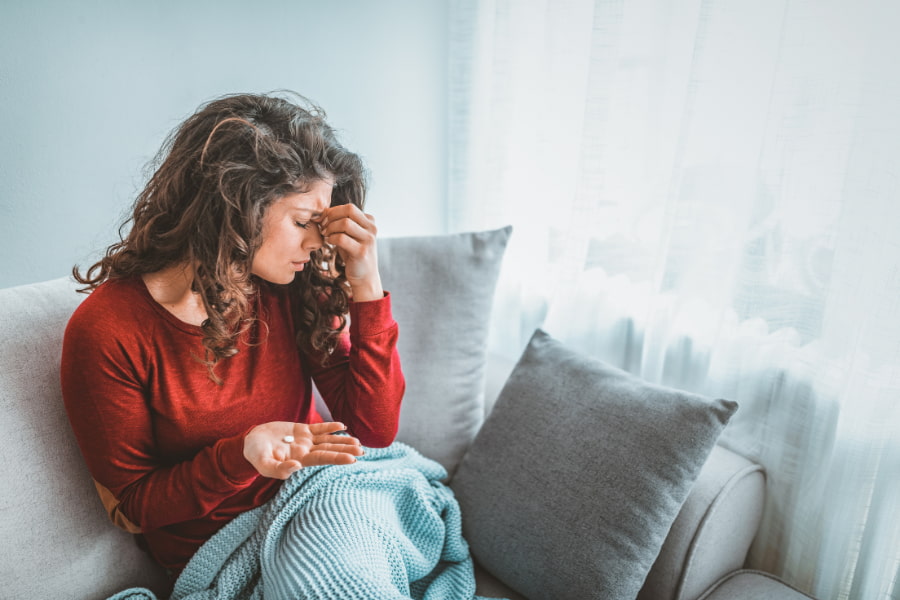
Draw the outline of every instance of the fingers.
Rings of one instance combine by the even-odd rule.
[[[353,257],[359,256],[364,253],[365,245],[353,237],[345,233],[334,233],[323,236],[326,242],[344,252],[346,256]]]
[[[305,451],[313,450],[312,446],[323,444],[334,444],[349,452],[346,447],[355,446],[360,447],[360,441],[353,436],[339,433],[346,431],[346,426],[338,422],[325,422],[307,425],[302,423],[294,424],[295,437],[288,446],[301,448]]]
[[[326,225],[322,226],[321,232],[329,243],[333,243],[331,239],[341,235],[347,236],[348,238],[368,243],[374,240],[377,233],[374,223],[367,221],[363,222],[348,218],[343,218],[331,221]]]
[[[339,452],[324,450],[323,451],[315,450],[306,455],[303,459],[303,466],[307,467],[327,465],[348,465],[356,462],[356,458],[352,455],[345,452]]]
[[[377,229],[374,216],[363,212],[355,204],[346,204],[327,208],[320,219],[319,223],[322,228],[327,228],[330,224],[344,220],[354,223],[363,229],[373,234],[377,234]]]
[[[362,447],[358,445],[344,444],[333,444],[325,443],[315,445],[310,451],[310,453],[318,452],[341,453],[353,456],[363,456],[365,453]]]
[[[347,219],[343,219],[332,223],[321,231],[325,242],[340,249],[345,253],[354,257],[363,255],[367,249],[375,245],[375,233],[368,231],[358,224]]]
[[[322,444],[316,446],[309,452],[304,455],[301,460],[289,459],[280,461],[274,458],[265,459],[260,466],[260,473],[269,477],[285,480],[295,472],[304,467],[331,465],[348,465],[356,462],[356,457],[364,455],[362,447],[346,444]]]
[[[328,208],[319,223],[321,233],[326,242],[339,248],[353,256],[359,255],[363,251],[374,244],[377,233],[377,229],[373,216],[363,213],[357,206],[350,204]]]
[[[358,446],[361,444],[357,438],[347,435],[321,435],[313,437],[313,444],[323,444],[327,443],[332,444],[354,445]]]
[[[319,223],[321,229],[325,234],[343,232],[350,234],[354,237],[362,237],[369,236],[374,237],[377,233],[377,229],[372,216],[361,212],[358,208],[354,207],[352,211],[341,211],[348,214],[339,215],[334,213],[329,213],[323,217]],[[350,205],[344,205],[331,210],[336,210]]]
[[[299,423],[295,424],[295,428],[306,428],[314,436],[318,436],[330,434],[340,431],[345,431],[347,427],[343,424],[338,422],[324,422],[322,423],[317,423],[308,425]]]
[[[364,451],[358,439],[349,435],[342,435],[337,433],[346,430],[346,426],[338,422],[327,422],[309,425],[297,424],[302,428],[306,428],[312,438],[306,438],[304,442],[299,440],[289,445],[293,458],[302,460],[304,465],[308,467],[307,456],[314,453],[317,457],[315,464],[347,464],[355,462],[344,457],[337,457],[338,454],[344,454],[352,458],[364,455]]]

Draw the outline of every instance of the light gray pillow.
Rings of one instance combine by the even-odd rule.
[[[509,378],[493,410],[463,460],[451,483],[461,504],[464,533],[479,564],[511,587],[531,599],[635,599],[687,494],[726,423],[738,406],[732,401],[708,399],[692,393],[651,384],[603,362],[572,351],[546,333],[538,329]]]
[[[491,308],[502,259],[511,231],[511,226],[496,230],[435,236],[380,238],[378,242],[379,267],[384,287],[391,293],[393,313],[399,325],[398,349],[407,386],[401,412],[398,439],[413,446],[425,455],[440,462],[451,474],[484,421],[484,389],[486,350]]]
[[[59,374],[63,332],[74,309],[85,296],[75,292],[76,285],[68,277],[0,290],[0,348],[0,456],[0,587],[0,598],[104,598],[121,589],[143,585],[163,594],[168,584],[164,571],[139,549],[132,536],[110,524],[80,453],[63,405]]]

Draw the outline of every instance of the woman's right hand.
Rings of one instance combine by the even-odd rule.
[[[243,453],[245,457],[262,476],[285,480],[294,472],[304,467],[324,465],[335,465],[350,464],[356,461],[356,457],[364,454],[358,439],[345,435],[335,434],[346,429],[343,424],[334,422],[311,424],[284,422],[270,422],[255,427],[245,436]]]

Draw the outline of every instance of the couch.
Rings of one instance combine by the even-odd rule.
[[[576,356],[547,334],[538,331],[519,364],[504,363],[486,354],[493,294],[510,229],[485,232],[378,240],[384,286],[391,291],[400,331],[400,351],[408,383],[398,438],[443,464],[463,510],[463,529],[476,562],[478,593],[487,597],[540,600],[625,597],[660,600],[767,598],[799,599],[809,597],[767,574],[741,569],[764,508],[765,474],[760,466],[716,443],[733,405],[721,401],[709,419],[711,401],[644,384],[590,359]],[[83,463],[62,406],[58,372],[62,336],[69,315],[84,296],[65,278],[0,290],[0,445],[0,596],[7,598],[102,598],[132,586],[167,589],[166,575],[139,550],[131,536],[110,524]],[[697,427],[677,447],[661,446],[648,460],[638,456],[678,435],[632,433],[630,426],[643,427],[641,415],[656,409],[646,395],[678,412],[684,404],[698,407],[684,427]],[[550,380],[556,372],[583,386],[548,402],[558,385]],[[642,439],[623,456],[595,446],[623,431],[618,447]],[[562,425],[573,437],[554,431],[553,420],[572,413],[578,422]],[[611,406],[605,387],[620,386],[626,401]],[[551,456],[571,451],[552,444],[572,442],[578,442],[578,458]],[[651,510],[633,517],[647,490]],[[652,488],[640,487],[657,474]],[[619,532],[624,523],[637,533]]]

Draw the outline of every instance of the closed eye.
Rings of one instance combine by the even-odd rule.
[[[311,222],[302,223],[298,221],[295,221],[295,225],[303,229],[307,229],[310,223]]]

